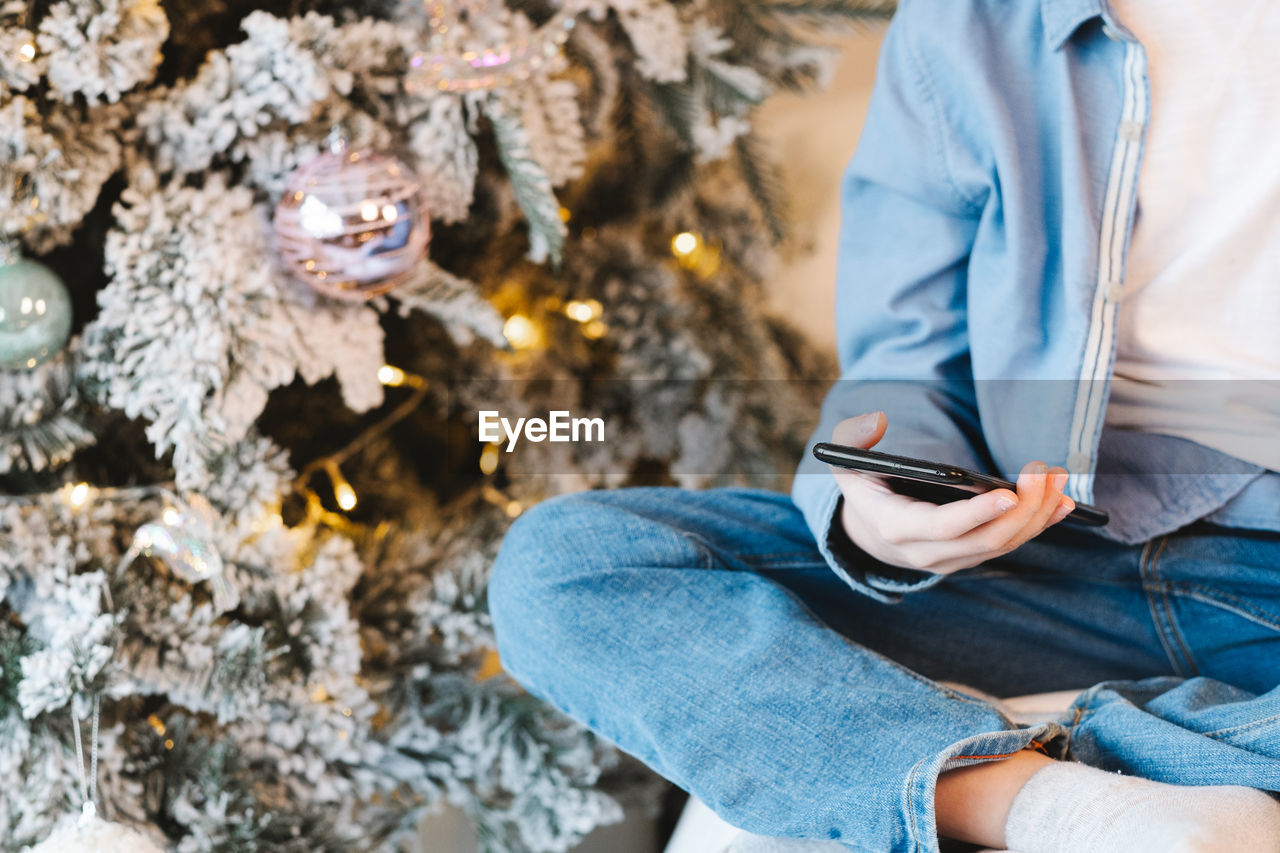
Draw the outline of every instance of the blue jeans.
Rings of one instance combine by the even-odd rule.
[[[853,851],[938,851],[933,792],[941,770],[1003,758],[1038,741],[1052,755],[1170,783],[1243,785],[1280,791],[1280,535],[1196,524],[1138,547],[1122,545],[1062,524],[1010,554],[886,605],[851,590],[826,567],[797,508],[781,493],[740,489],[697,491],[649,488],[567,495],[534,507],[513,526],[496,561],[489,594],[502,662],[519,683],[611,740],[705,802],[732,824],[765,835],[838,840]],[[935,679],[968,684],[997,697],[1087,687],[1060,722],[1016,726],[992,705],[939,684]]]

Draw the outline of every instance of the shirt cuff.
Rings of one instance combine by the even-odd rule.
[[[826,522],[826,528],[818,539],[819,550],[830,567],[853,588],[885,603],[896,603],[907,593],[927,588],[940,582],[945,575],[889,565],[866,553],[848,537],[840,517],[844,498],[833,482],[830,494],[824,504],[823,518]]]

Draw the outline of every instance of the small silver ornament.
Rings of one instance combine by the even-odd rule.
[[[12,243],[0,243],[0,369],[32,368],[56,355],[65,344],[69,336],[72,322],[72,307],[68,291],[59,277],[43,264],[23,258]]]
[[[208,582],[217,610],[224,612],[238,606],[239,592],[226,576],[226,567],[221,556],[213,545],[210,515],[216,513],[202,498],[190,496],[180,510],[177,506],[165,508],[160,520],[141,525],[135,533],[133,542],[121,565],[122,569],[139,556],[158,558],[179,578],[191,584]]]

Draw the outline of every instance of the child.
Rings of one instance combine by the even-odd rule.
[[[731,823],[759,834],[837,840],[855,850],[938,851],[940,836],[1032,853],[1280,850],[1280,756],[1280,442],[1280,411],[1260,381],[1280,379],[1280,98],[1280,5],[1254,0],[1243,8],[1126,0],[907,0],[888,31],[865,131],[845,177],[836,323],[842,378],[829,393],[815,438],[1001,472],[1020,471],[1016,493],[1004,489],[941,507],[899,496],[864,476],[826,470],[805,455],[791,497],[753,490],[637,489],[562,497],[536,507],[514,525],[495,566],[490,598],[502,659],[515,678],[698,796]],[[959,682],[997,696],[1086,687],[1063,722],[1016,728],[992,704],[938,682]],[[1199,401],[1206,386],[1183,378],[1240,382],[1230,416]],[[1099,504],[1113,516],[1101,532],[1061,523],[1077,501]]]

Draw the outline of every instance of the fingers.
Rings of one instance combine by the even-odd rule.
[[[937,505],[921,501],[914,501],[898,515],[895,527],[923,532],[920,538],[932,541],[944,541],[960,538],[980,526],[1002,517],[1018,505],[1018,496],[1007,489],[999,489],[947,504]]]
[[[877,411],[846,419],[837,424],[833,431],[833,442],[843,445],[867,449],[878,443],[885,431],[887,424],[885,413]],[[850,490],[868,486],[877,492],[886,493],[891,491],[877,478],[835,466],[828,466],[846,498],[850,498]]]
[[[838,444],[866,449],[875,445],[883,435],[887,425],[887,419],[884,413],[877,411],[844,420],[837,424],[833,432],[833,441]]]
[[[998,519],[975,529],[968,536],[979,546],[994,554],[1012,550],[1040,533],[1049,525],[1053,524],[1063,498],[1062,494],[1067,478],[1067,471],[1057,467],[1050,469],[1042,462],[1036,461],[1024,467],[1017,480],[1018,505]]]

